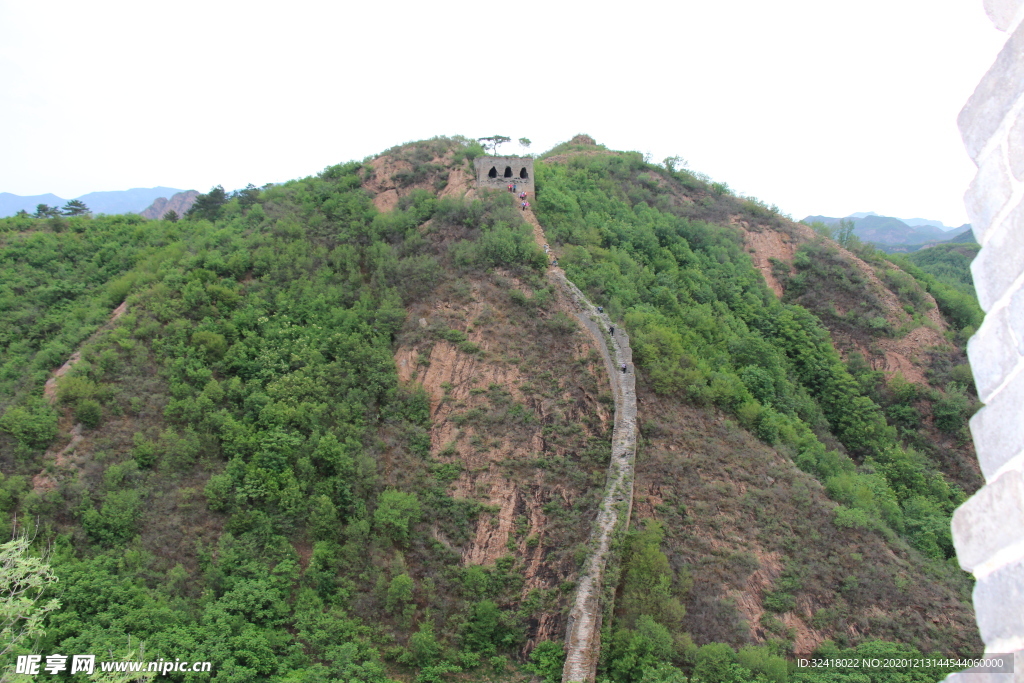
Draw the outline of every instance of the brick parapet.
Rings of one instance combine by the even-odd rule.
[[[989,654],[1014,652],[1018,663],[1016,674],[955,674],[946,680],[956,683],[974,683],[980,680],[1024,682],[1024,541],[1024,0],[984,0],[985,10],[997,28],[1010,33],[1005,45],[957,119],[969,154],[979,169],[964,198],[976,237],[982,247],[971,267],[979,300],[986,314],[983,324],[969,342],[968,352],[980,399],[986,404],[971,420],[970,425],[986,484],[954,513],[952,528],[960,566],[975,574],[974,604],[981,637]]]
[[[1011,31],[1024,20],[1024,0],[984,0],[984,6],[986,12],[996,28],[1002,31]]]

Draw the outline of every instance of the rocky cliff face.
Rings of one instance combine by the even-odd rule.
[[[194,190],[190,190],[174,194],[169,200],[162,197],[156,199],[148,208],[141,212],[142,217],[152,219],[160,219],[168,212],[174,210],[180,217],[190,208],[200,193]]]

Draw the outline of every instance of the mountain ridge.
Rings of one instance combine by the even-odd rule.
[[[834,227],[844,220],[852,222],[854,226],[853,234],[860,239],[884,249],[908,250],[915,245],[944,242],[955,238],[971,229],[970,223],[954,228],[945,227],[941,222],[924,219],[910,219],[911,223],[894,217],[883,216],[869,212],[864,212],[843,218],[831,217],[819,215],[807,216],[801,222],[807,224],[818,222]]]
[[[184,190],[168,187],[159,186],[151,188],[132,188],[127,190],[90,192],[74,198],[85,203],[92,213],[101,214],[140,213],[153,203],[158,198],[167,198]],[[4,192],[0,194],[0,217],[12,216],[23,210],[33,214],[38,204],[44,204],[59,208],[69,200],[50,193],[41,195],[25,196]]]

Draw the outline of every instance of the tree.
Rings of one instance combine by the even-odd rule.
[[[32,541],[24,535],[0,545],[0,657],[4,657],[26,640],[44,635],[42,624],[47,615],[61,606],[57,599],[42,600],[47,588],[58,581],[47,562],[47,557],[32,557],[27,554]]]
[[[168,221],[172,222],[176,222],[179,220],[179,216],[177,212],[173,210],[168,210],[162,217],[162,219]]]
[[[234,193],[234,196],[238,198],[240,206],[243,208],[247,208],[255,204],[258,199],[260,190],[252,184],[250,182],[245,189],[239,190]]]
[[[855,223],[851,220],[841,219],[838,225],[834,229],[835,237],[835,241],[845,247],[849,245],[853,237]]]
[[[186,213],[186,217],[192,217],[214,221],[219,215],[221,208],[228,200],[227,194],[222,186],[218,185],[211,189],[209,193],[199,195],[193,204]]]
[[[684,168],[689,164],[680,156],[671,156],[664,159],[663,163],[665,167],[670,173],[674,173],[677,169]]]
[[[488,142],[491,146],[491,151],[493,154],[497,154],[498,145],[511,141],[510,137],[499,135],[493,135],[495,136],[478,138],[484,144],[486,149]]]
[[[50,207],[46,204],[38,204],[36,210],[35,217],[40,218],[44,218],[55,217],[59,215],[59,209],[55,207]]]
[[[525,137],[523,137],[518,139],[519,144],[523,147],[525,148],[529,148],[532,143],[532,141]]]
[[[89,213],[89,209],[85,203],[77,199],[73,199],[68,201],[65,205],[62,210],[63,215],[70,216],[77,216]]]

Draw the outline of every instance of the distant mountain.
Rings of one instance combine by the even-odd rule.
[[[972,229],[968,225],[968,229],[957,236],[947,241],[947,243],[977,243],[977,242]]]
[[[152,219],[160,219],[168,212],[174,210],[180,218],[194,203],[200,192],[193,190],[188,191],[180,192],[175,194],[169,199],[162,197],[156,199],[148,208],[141,212],[142,217]]]
[[[955,228],[945,225],[940,221],[918,218],[912,218],[910,219],[901,219],[903,222],[912,227],[923,226],[931,226],[939,228],[946,232]]]
[[[22,210],[34,212],[39,204],[46,204],[50,206],[62,206],[68,201],[52,194],[48,194],[31,196],[21,196],[5,192],[0,194],[0,217],[12,216]]]
[[[864,241],[886,250],[915,251],[915,246],[946,241],[970,230],[970,225],[966,224],[957,228],[948,228],[939,221],[918,218],[903,220],[895,217],[881,216],[872,212],[863,212],[844,217],[854,223],[854,235]],[[844,218],[820,216],[807,216],[802,222],[809,223],[819,221],[829,225],[836,225]]]
[[[897,218],[881,216],[869,216],[855,220],[854,234],[862,240],[876,244],[909,244],[944,239],[944,231],[936,227],[928,225],[922,226],[911,226]]]
[[[95,215],[102,213],[108,214],[138,213],[144,210],[156,199],[169,197],[184,190],[167,187],[155,187],[153,188],[136,188],[120,191],[92,192],[77,198],[85,203]]]
[[[137,188],[121,191],[92,192],[75,198],[85,203],[92,213],[101,214],[140,213],[158,198],[166,198],[183,190],[167,187],[155,187],[153,188]],[[12,216],[22,209],[33,214],[40,203],[59,207],[63,206],[68,200],[53,194],[30,196],[21,196],[9,193],[0,193],[0,217]]]

